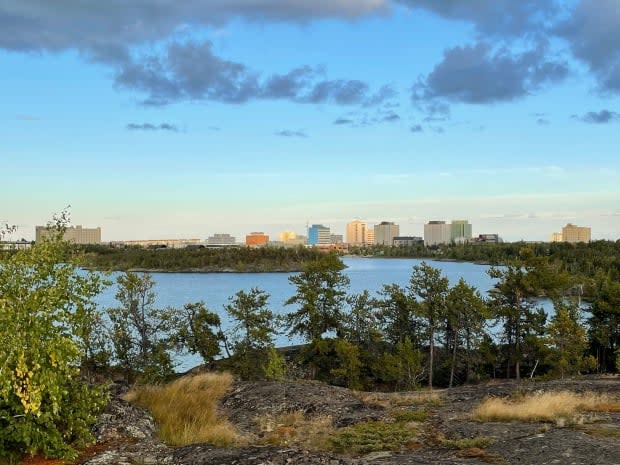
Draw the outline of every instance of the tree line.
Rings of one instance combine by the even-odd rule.
[[[260,247],[256,248],[244,247],[200,248],[187,248],[179,249],[134,247],[118,248],[100,245],[75,245],[72,251],[77,257],[81,266],[91,269],[102,270],[117,270],[121,271],[132,270],[175,271],[201,271],[205,272],[224,271],[249,272],[282,271],[287,272],[300,270],[304,264],[316,259],[320,252],[313,248],[307,248],[302,246],[294,247]]]

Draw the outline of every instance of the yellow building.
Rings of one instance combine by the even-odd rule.
[[[558,232],[555,232],[551,234],[550,238],[550,242],[561,242],[563,241],[562,237],[562,233]]]
[[[348,223],[346,229],[346,242],[349,244],[358,245],[362,245],[368,243],[367,238],[367,234],[368,228],[366,223],[359,220],[355,220]]]
[[[93,228],[84,228],[80,225],[65,228],[66,229],[63,238],[66,241],[78,244],[101,244],[101,227]],[[46,226],[36,226],[35,231],[35,241],[38,243],[43,239],[50,236],[50,229]]]
[[[562,241],[571,243],[584,242],[591,242],[591,227],[580,227],[569,223],[564,227],[562,229]]]

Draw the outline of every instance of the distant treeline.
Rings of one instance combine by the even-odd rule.
[[[277,271],[288,272],[301,270],[305,264],[317,260],[320,254],[316,249],[301,247],[292,248],[274,247],[251,248],[243,247],[168,249],[148,249],[136,247],[124,248],[114,248],[106,246],[89,246],[76,247],[79,256],[78,260],[81,266],[91,269],[100,270],[114,270],[119,271],[136,270],[182,272],[260,272]]]
[[[403,258],[415,258],[464,261],[482,263],[493,265],[502,265],[518,258],[521,250],[526,247],[532,251],[534,256],[547,258],[562,270],[577,276],[588,277],[593,277],[598,273],[603,273],[611,279],[620,280],[620,241],[601,241],[573,244],[567,243],[529,243],[521,242],[494,244],[470,244],[427,247],[422,244],[404,247],[395,247],[375,246],[350,248],[349,253],[354,255]]]

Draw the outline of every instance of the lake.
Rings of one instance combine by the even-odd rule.
[[[284,314],[290,311],[283,303],[294,294],[296,288],[287,281],[291,273],[152,273],[155,282],[156,302],[158,306],[167,306],[182,307],[185,303],[204,301],[209,309],[219,314],[225,330],[229,326],[223,306],[228,302],[228,298],[240,290],[248,291],[254,286],[270,294],[269,308],[277,314]],[[423,260],[417,259],[392,259],[347,257],[342,259],[347,267],[343,272],[351,279],[350,293],[358,293],[367,288],[373,297],[386,284],[396,283],[403,286],[407,285],[414,265],[420,264]],[[463,262],[455,262],[424,260],[430,265],[441,270],[443,275],[449,279],[451,285],[456,284],[461,277],[469,284],[474,286],[484,294],[492,287],[495,281],[486,273],[490,266]],[[114,285],[105,290],[97,299],[100,306],[106,308],[117,304],[115,298],[116,286]],[[184,356],[179,359],[178,371],[184,371],[200,363],[200,358],[196,356]],[[276,341],[277,347],[299,343],[300,340],[290,339],[285,335],[280,335]],[[119,274],[113,273],[112,280]]]

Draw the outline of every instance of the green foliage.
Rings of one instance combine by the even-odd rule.
[[[203,301],[194,303],[189,303],[184,306],[181,316],[181,321],[178,330],[178,334],[179,342],[192,353],[199,354],[202,358],[204,363],[209,366],[213,364],[214,359],[221,353],[220,343],[225,339],[221,327],[221,322],[218,315],[208,310]]]
[[[503,337],[509,350],[508,361],[508,367],[513,366],[516,378],[520,380],[522,363],[528,360],[531,364],[542,356],[537,349],[544,347],[540,338],[544,332],[545,314],[542,308],[536,308],[536,301],[541,295],[554,296],[562,289],[568,287],[568,279],[554,267],[550,265],[547,258],[535,256],[530,248],[524,248],[521,252],[520,258],[502,268],[491,268],[488,273],[493,278],[499,279],[491,292],[491,302],[497,318],[503,324]]]
[[[419,386],[419,384],[424,375],[424,369],[422,363],[422,354],[420,350],[415,348],[409,338],[405,338],[404,342],[399,342],[395,345],[394,352],[385,352],[376,368],[376,375],[384,382],[395,387],[398,390],[412,390]]]
[[[251,248],[247,247],[226,247],[222,248],[148,249],[138,247],[116,248],[100,245],[76,246],[83,253],[80,259],[82,264],[87,267],[102,270],[111,270],[126,271],[130,270],[169,271],[191,271],[210,272],[227,270],[241,272],[298,271],[306,264],[318,259],[323,255],[315,249],[301,246],[296,248],[270,247]]]
[[[407,338],[412,341],[417,345],[421,339],[421,323],[417,318],[417,309],[418,303],[408,295],[405,289],[396,284],[384,285],[380,295],[382,298],[377,301],[379,309],[379,317],[386,340],[393,344],[404,341]]]
[[[571,375],[579,373],[587,344],[586,331],[580,322],[579,308],[576,303],[561,301],[555,301],[554,306],[555,312],[547,328],[547,334],[548,342],[552,349],[549,358],[553,372],[559,374],[562,379],[567,375]]]
[[[75,456],[76,448],[92,440],[89,428],[107,399],[103,388],[89,388],[79,381],[79,363],[87,357],[82,330],[84,326],[97,323],[87,321],[93,306],[93,299],[101,290],[104,284],[99,277],[91,273],[80,273],[67,252],[66,244],[61,241],[65,218],[61,218],[51,238],[34,245],[31,249],[22,250],[2,259],[0,263],[0,343],[2,347],[0,354],[0,459],[10,459],[25,453],[68,458]]]
[[[265,364],[263,365],[263,369],[264,375],[267,380],[276,381],[281,381],[285,379],[287,371],[287,369],[284,357],[277,351],[275,347],[270,347],[267,351],[267,355]]]
[[[594,296],[589,311],[591,315],[588,321],[590,326],[589,333],[592,349],[596,355],[599,362],[599,368],[605,371],[611,371],[618,370],[616,363],[617,352],[620,348],[620,281],[613,280],[599,273],[594,281],[593,290]]]
[[[493,439],[489,437],[483,436],[476,436],[471,438],[449,439],[442,439],[439,444],[440,446],[445,448],[461,450],[466,449],[470,449],[474,448],[483,449],[487,447],[493,443]]]
[[[229,336],[232,344],[233,354],[229,360],[230,368],[244,379],[249,379],[259,377],[264,374],[261,369],[267,362],[269,349],[273,348],[273,338],[277,331],[273,312],[266,307],[270,295],[257,288],[253,288],[248,292],[240,291],[229,299],[229,304],[225,306],[225,310],[234,323]]]
[[[352,389],[359,389],[362,387],[360,379],[362,364],[360,357],[360,351],[358,346],[342,339],[337,339],[334,343],[337,367],[331,370],[331,374],[337,379],[342,380],[342,384]]]
[[[290,277],[289,281],[297,287],[296,294],[286,301],[285,305],[297,305],[298,309],[286,315],[286,323],[289,329],[289,335],[298,335],[304,337],[309,341],[317,341],[322,338],[325,333],[334,332],[338,335],[342,332],[344,316],[343,308],[346,303],[346,291],[349,285],[349,279],[342,272],[345,266],[336,254],[326,254],[316,261],[307,264],[301,273]]]
[[[363,454],[376,451],[396,451],[400,449],[415,437],[415,431],[400,422],[394,423],[389,423],[378,421],[370,421],[356,424],[339,430],[329,438],[331,444],[334,450],[342,453]]]
[[[419,266],[414,266],[408,287],[408,291],[412,299],[417,299],[419,304],[416,308],[418,315],[422,318],[426,325],[426,330],[429,347],[429,360],[428,383],[432,389],[433,383],[434,359],[434,352],[435,336],[439,322],[447,318],[446,298],[449,286],[449,282],[447,278],[442,276],[440,270],[432,267],[423,262]]]
[[[114,355],[120,367],[129,381],[155,382],[164,380],[173,374],[172,354],[177,337],[176,330],[178,323],[178,311],[172,307],[163,309],[155,307],[154,281],[149,273],[142,274],[127,272],[117,278],[118,290],[115,296],[121,306],[108,309],[108,315],[112,325],[110,337],[115,350]]]
[[[466,382],[470,381],[475,363],[475,355],[486,333],[486,324],[491,316],[490,310],[481,295],[474,287],[470,286],[461,278],[458,283],[449,290],[446,299],[447,333],[446,344],[452,351],[451,369],[449,387],[453,386],[457,361],[460,348],[465,364]]]

